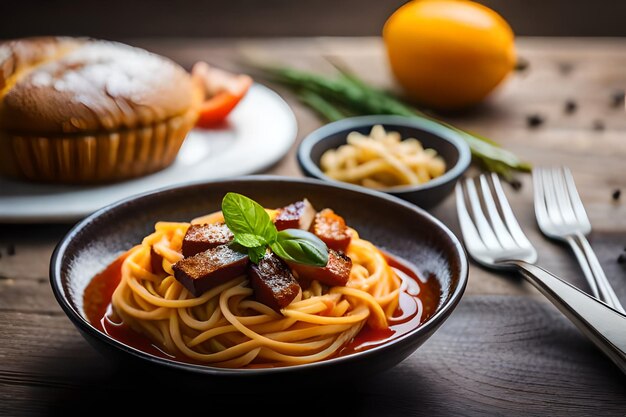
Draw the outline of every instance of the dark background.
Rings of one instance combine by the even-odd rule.
[[[122,39],[134,37],[263,37],[336,35],[343,36],[379,35],[384,21],[405,0],[167,0],[111,0],[105,1],[83,0],[0,0],[0,38],[7,38],[48,34],[79,35],[113,39]],[[495,9],[507,19],[517,35],[584,36],[626,36],[626,0],[480,0],[485,4]]]

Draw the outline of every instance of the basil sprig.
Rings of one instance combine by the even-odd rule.
[[[299,229],[287,229],[282,231],[278,232],[276,241],[270,243],[271,250],[278,256],[287,261],[318,266],[326,266],[328,259],[328,251],[325,243],[313,234],[307,231]]]
[[[324,242],[308,231],[297,229],[288,229],[278,232],[274,224],[263,207],[251,199],[240,194],[230,192],[225,195],[222,202],[222,210],[226,224],[234,236],[234,241],[246,249],[252,262],[257,263],[262,259],[266,252],[268,245],[277,256],[286,261],[321,267],[327,266],[328,258],[328,250]]]

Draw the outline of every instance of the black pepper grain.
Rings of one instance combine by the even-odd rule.
[[[517,178],[513,178],[510,182],[510,184],[515,191],[519,191],[522,187],[522,183]]]
[[[16,252],[16,250],[15,245],[11,244],[10,243],[7,247],[7,254],[10,256],[14,256]]]
[[[559,72],[563,75],[567,75],[571,73],[574,67],[572,63],[566,62],[562,62],[558,64],[558,66]]]
[[[528,69],[530,64],[528,60],[522,57],[518,57],[513,70],[521,72]]]
[[[621,190],[619,189],[615,189],[612,194],[612,199],[615,201],[619,200],[621,195]]]
[[[624,90],[616,90],[612,92],[611,97],[611,107],[616,108],[623,106],[624,106],[626,94]]]
[[[592,126],[594,131],[601,131],[605,130],[605,123],[601,120],[596,120],[593,122],[593,126]]]
[[[578,105],[577,106],[577,102],[572,99],[568,99],[565,103],[564,109],[565,113],[570,114],[574,113],[577,109]]]
[[[526,117],[527,126],[532,128],[537,127],[544,123],[545,120],[543,116],[539,114],[531,114]]]
[[[617,261],[620,264],[625,264],[626,262],[626,254],[623,253],[618,256]]]

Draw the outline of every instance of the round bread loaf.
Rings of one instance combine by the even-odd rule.
[[[86,39],[48,37],[13,40],[0,43],[0,172],[13,177],[42,181],[70,183],[87,183],[113,181],[144,175],[166,167],[173,162],[184,139],[195,123],[202,94],[184,69],[172,61],[141,49],[114,42]]]

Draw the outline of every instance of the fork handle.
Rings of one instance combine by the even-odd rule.
[[[544,295],[566,316],[601,350],[626,374],[626,316],[578,289],[541,268],[523,261],[511,261],[506,263],[516,266],[523,276]]]

